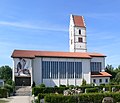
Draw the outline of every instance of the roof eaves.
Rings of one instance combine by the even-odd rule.
[[[61,58],[76,58],[87,59],[91,59],[91,57],[74,57],[70,56],[72,57],[64,56],[47,56],[35,55],[35,57],[48,57]]]

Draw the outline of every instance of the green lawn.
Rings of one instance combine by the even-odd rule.
[[[0,99],[0,103],[7,103],[9,101],[1,100]]]

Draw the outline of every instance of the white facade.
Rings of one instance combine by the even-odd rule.
[[[110,75],[106,73],[107,75],[92,76],[92,72],[104,72],[105,64],[105,56],[101,54],[97,53],[91,53],[93,54],[87,52],[86,30],[86,28],[83,17],[81,16],[77,16],[71,15],[70,17],[69,36],[69,42],[70,52],[55,52],[40,51],[20,50],[15,50],[12,55],[13,59],[13,81],[17,82],[17,85],[23,85],[22,83],[26,82],[26,85],[32,85],[34,80],[36,85],[43,83],[47,86],[52,86],[69,85],[76,85],[80,86],[82,84],[82,80],[85,79],[87,83],[88,84],[93,83],[96,85],[104,84],[108,84],[110,79]],[[60,73],[60,69],[62,70],[58,64],[60,64],[60,62],[64,62],[63,65],[65,62],[65,70],[63,66],[63,68],[65,71],[64,77],[60,77],[62,73]],[[52,73],[52,62],[58,62],[57,67],[53,68],[55,69]],[[50,62],[49,66],[45,68],[43,67],[44,61],[46,62]],[[72,65],[72,74],[68,73],[70,68],[68,65],[70,62]],[[79,68],[75,65],[78,65],[78,63],[80,67]],[[53,78],[52,76],[54,73],[54,76]],[[54,72],[57,73],[55,75]],[[73,52],[75,53],[71,53],[71,52]],[[43,76],[47,75],[46,76],[46,77]],[[71,77],[68,76],[71,75]],[[73,17],[78,17],[76,18]],[[46,72],[43,71],[45,71],[46,69]]]
[[[87,84],[94,83],[96,85],[105,84],[103,83],[107,84],[109,83],[109,79],[111,78],[107,77],[92,77],[91,74],[91,62],[100,63],[101,63],[101,67],[102,67],[101,71],[103,71],[105,67],[104,61],[105,63],[105,57],[92,57],[91,59],[89,58],[90,59],[84,58],[86,59],[82,58],[61,58],[57,57],[59,58],[47,57],[35,57],[34,59],[30,59],[26,58],[28,59],[23,58],[23,59],[31,61],[30,62],[30,67],[32,72],[31,73],[30,80],[31,78],[31,86],[33,82],[34,81],[36,85],[38,85],[42,83],[46,85],[46,86],[55,87],[53,86],[67,85],[65,86],[69,85],[73,85],[77,86],[76,85],[80,86],[82,84],[82,80],[85,79],[87,83]],[[82,63],[82,71],[81,75],[83,75],[79,78],[76,78],[75,76],[75,72],[73,73],[74,77],[75,78],[68,78],[67,73],[66,71],[66,78],[60,78],[60,73],[58,70],[58,77],[56,78],[51,78],[51,71],[50,74],[50,78],[43,78],[43,73],[42,69],[43,71],[42,62],[44,61],[46,61],[53,62],[51,61],[55,62],[53,61],[60,62],[67,62],[65,63],[70,62],[78,62]],[[19,61],[19,58],[15,58],[13,59],[14,63],[13,62],[15,68],[16,67]],[[16,75],[15,76],[16,69],[14,69],[13,72],[14,76],[13,77],[13,81],[15,81]],[[99,79],[102,79],[102,82],[99,82]],[[23,76],[18,76],[22,78]],[[24,77],[28,78],[29,77],[25,76]],[[108,80],[106,83],[106,79],[108,79]],[[93,81],[95,78],[95,82]],[[59,71],[59,66],[58,69]],[[74,65],[75,67],[75,64]]]
[[[111,77],[92,77],[91,79],[91,83],[95,84],[97,86],[98,85],[99,86],[101,84],[109,84],[110,78]]]
[[[83,77],[89,85],[91,82],[90,76],[91,78],[90,69],[90,59],[78,59],[62,58],[42,58],[38,57],[40,58],[37,57],[37,61],[34,63],[36,63],[34,67],[33,68],[34,71],[33,82],[34,80],[37,85],[43,83],[47,86],[52,86],[67,85],[65,86],[70,85],[79,85],[77,86],[81,85]],[[58,61],[73,62],[82,62],[82,78],[71,78],[73,79],[69,78],[71,79],[67,78],[63,79],[59,78],[59,75],[57,79],[43,79],[42,76],[42,67],[41,62],[43,61],[57,61],[60,62]],[[41,61],[39,60],[43,60]],[[87,69],[84,69],[85,68]]]
[[[87,45],[86,36],[86,28],[85,27],[75,26],[73,18],[73,15],[71,15],[70,18],[69,33],[69,44],[70,52],[87,52],[87,48],[86,43]],[[83,22],[84,22],[83,16],[82,18]],[[78,40],[81,39],[80,41]]]

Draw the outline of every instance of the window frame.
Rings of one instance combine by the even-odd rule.
[[[93,83],[96,83],[96,79],[93,79]]]
[[[90,68],[91,72],[101,72],[102,70],[102,62],[90,62]]]
[[[102,83],[102,79],[99,79],[99,83]]]
[[[81,29],[79,29],[79,35],[81,35],[82,31],[81,33]]]
[[[105,83],[108,83],[108,79],[105,79]]]
[[[83,42],[83,38],[82,37],[78,37],[78,42],[82,43]]]

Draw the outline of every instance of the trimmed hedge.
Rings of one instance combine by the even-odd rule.
[[[8,90],[4,88],[0,88],[0,98],[7,98]]]
[[[40,99],[42,99],[48,94],[43,94],[39,93],[38,96],[38,103],[40,103]]]
[[[112,92],[112,89],[114,86],[115,90],[115,91],[119,91],[120,89],[120,85],[107,85],[103,86],[105,85],[102,85],[98,86],[94,86],[100,89],[98,90],[102,90],[104,87],[106,91],[108,91]]]
[[[86,88],[86,93],[98,93],[99,91],[99,89],[97,88]]]
[[[86,88],[93,88],[93,86],[87,85],[83,86],[77,87],[82,90],[83,94],[84,93]]]
[[[68,89],[72,87],[70,86],[71,87],[66,87],[63,85],[60,86],[62,87],[43,87],[37,86],[33,88],[32,89],[32,94],[34,94],[36,96],[40,93],[46,94],[49,93],[47,94],[52,93],[56,93],[56,92],[60,94],[63,94],[63,91]],[[115,89],[115,91],[116,91],[120,90],[120,85],[107,85],[103,86],[105,85],[97,86],[93,86],[95,87],[88,85],[84,86],[77,87],[75,88],[81,89],[84,94],[85,90],[86,89],[87,89],[87,93],[96,92],[103,90],[104,87],[106,91],[110,91],[111,92],[112,91],[112,87],[116,88]],[[91,89],[91,88],[95,88],[96,89]]]
[[[57,95],[49,94],[51,95],[46,95],[44,99],[45,99],[45,103],[77,103],[76,100],[75,96],[69,96]]]
[[[101,103],[104,97],[112,97],[116,102],[120,102],[120,93],[90,93],[88,94],[84,93],[84,94],[69,96],[60,95],[56,95],[50,94],[45,96],[44,98],[46,103]]]
[[[32,95],[33,93],[36,97],[39,93],[45,94],[50,93],[56,93],[56,92],[60,94],[63,94],[63,91],[68,89],[68,87],[35,87],[33,88],[32,89]]]

